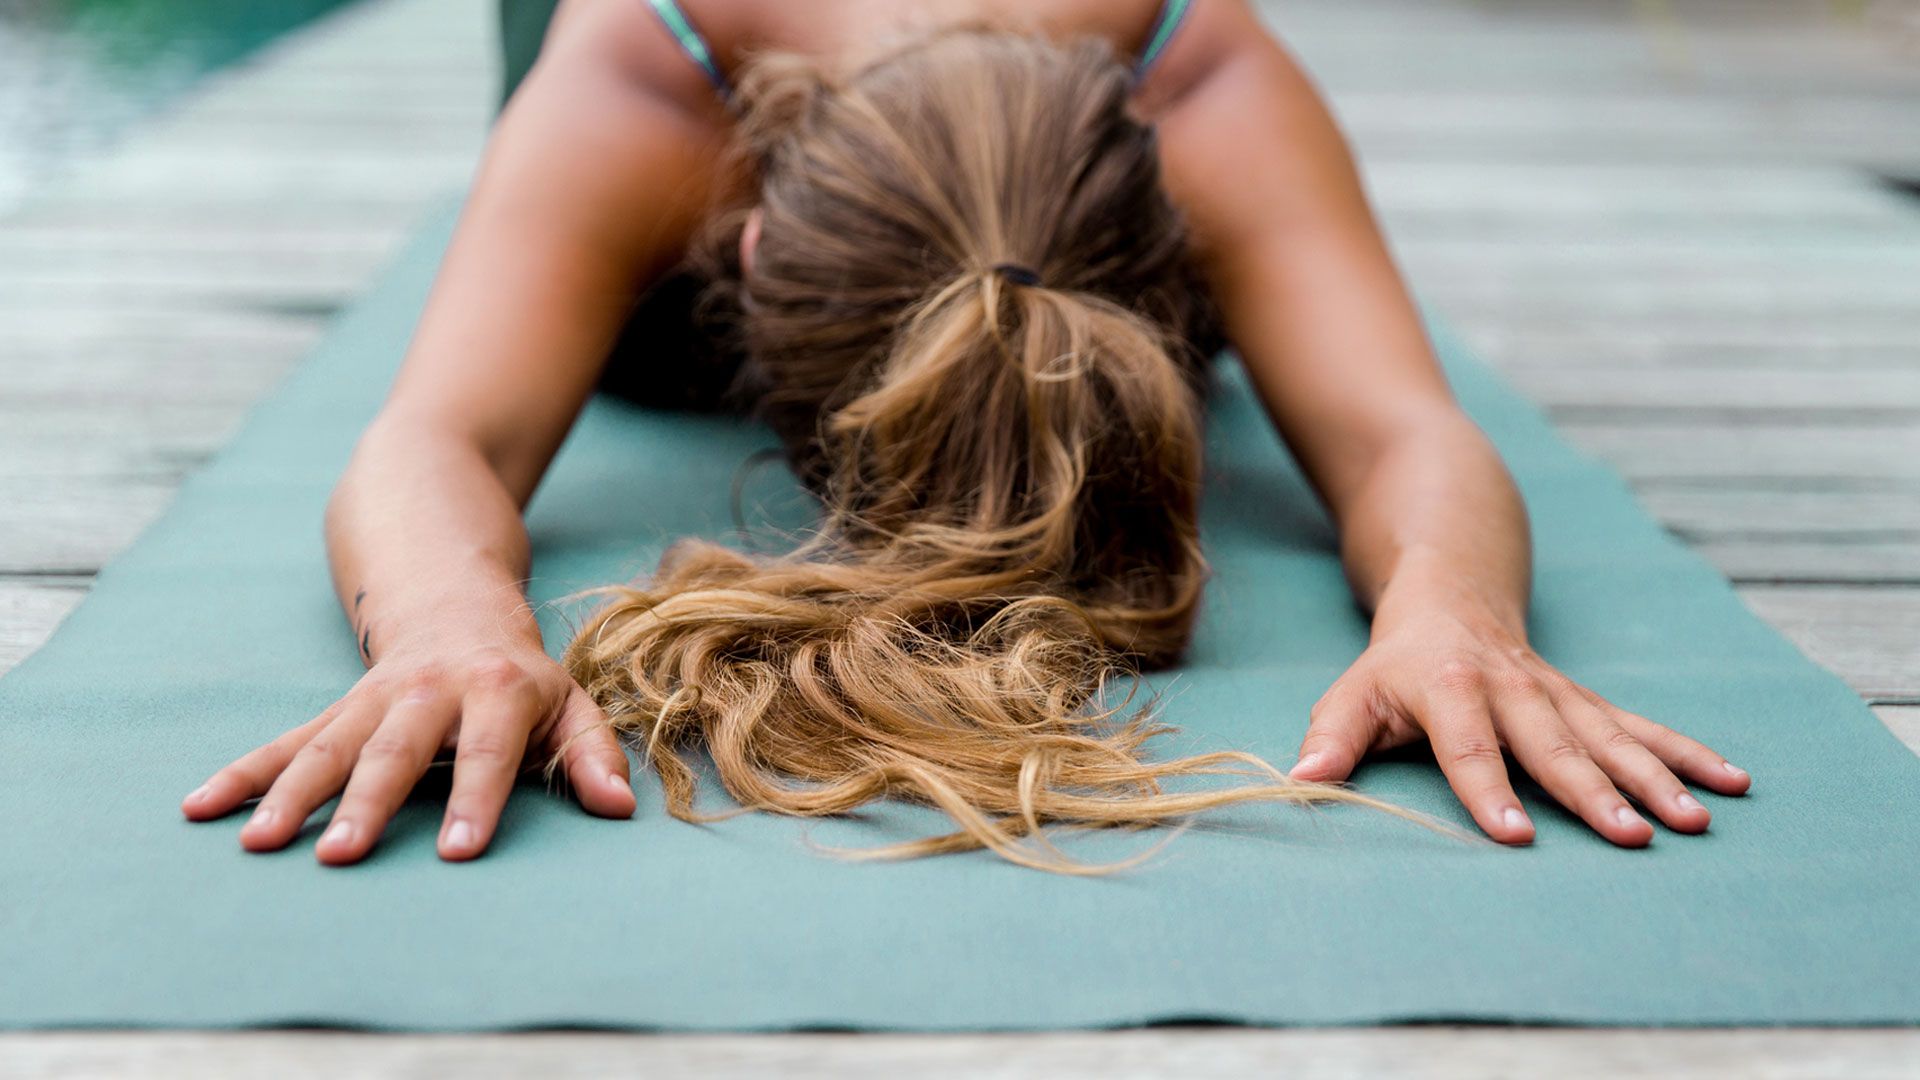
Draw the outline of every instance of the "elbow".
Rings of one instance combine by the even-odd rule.
[[[1485,432],[1465,411],[1452,401],[1430,404],[1404,418],[1386,438],[1385,452],[1447,457],[1480,456],[1498,463],[1500,458],[1497,450]]]
[[[1362,502],[1388,491],[1396,502],[1434,497],[1465,500],[1485,505],[1491,502],[1519,505],[1519,490],[1499,451],[1484,431],[1464,411],[1445,403],[1403,417],[1374,437],[1360,455],[1346,495],[1336,503]]]

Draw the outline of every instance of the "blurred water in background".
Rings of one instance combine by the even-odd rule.
[[[32,188],[57,176],[61,165],[80,153],[109,142],[135,120],[154,111],[206,73],[235,60],[286,31],[351,0],[0,0],[0,214],[17,206]]]

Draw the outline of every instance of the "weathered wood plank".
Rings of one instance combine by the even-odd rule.
[[[295,125],[314,117],[376,114],[384,102],[406,102],[394,111],[382,114],[382,118],[428,122],[438,118],[449,121],[439,137],[454,139],[454,122],[487,117],[492,78],[475,79],[471,73],[429,68],[396,72],[371,64],[354,67],[342,66],[279,74],[267,85],[247,84],[245,93],[222,92],[226,87],[209,86],[208,109],[177,121],[166,117],[141,133],[141,138],[171,139],[198,126],[204,120],[250,119],[282,114]],[[470,124],[460,122],[459,129],[470,129]],[[461,134],[471,137],[471,130],[461,130]]]
[[[1747,282],[1702,283],[1692,287],[1615,279],[1596,280],[1578,284],[1513,281],[1478,282],[1416,277],[1412,279],[1425,297],[1460,318],[1471,318],[1484,311],[1529,310],[1535,319],[1559,319],[1577,313],[1583,318],[1611,318],[1641,324],[1669,319],[1690,322],[1708,318],[1730,319],[1756,316],[1771,324],[1787,321],[1843,322],[1858,319],[1886,321],[1898,326],[1920,325],[1920,284],[1879,279],[1870,287],[1844,282],[1801,283]]]
[[[175,498],[178,484],[170,477],[125,478],[99,477],[81,483],[67,477],[0,477],[0,506],[6,506],[8,526],[0,531],[0,575],[60,574],[81,576],[93,574],[119,553]],[[30,616],[24,611],[0,611],[0,628]]]
[[[1693,421],[1656,419],[1645,423],[1589,423],[1571,419],[1560,426],[1574,442],[1602,456],[1632,479],[1673,477],[1720,479],[1749,477],[1898,479],[1904,482],[1920,480],[1920,425],[1907,420],[1863,422],[1845,426],[1767,423],[1737,426],[1705,426]]]
[[[1802,21],[1798,34],[1773,15],[1749,15],[1749,23],[1720,18],[1700,23],[1700,3],[1687,3],[1684,28],[1673,20],[1632,19],[1626,7],[1540,5],[1538,12],[1572,16],[1554,27],[1511,5],[1484,5],[1479,21],[1435,19],[1426,10],[1358,4],[1352,18],[1327,17],[1322,5],[1294,4],[1274,11],[1274,23],[1291,39],[1338,98],[1357,91],[1462,92],[1491,89],[1521,95],[1559,88],[1569,91],[1623,91],[1711,89],[1773,99],[1831,94],[1900,93],[1912,90],[1916,76],[1899,47],[1829,10]]]
[[[135,406],[112,407],[112,402],[86,403],[55,409],[0,398],[0,479],[95,477],[140,478],[173,477],[176,482],[222,447],[238,425],[242,408],[239,401],[199,400],[175,402],[163,409],[146,410]]]
[[[1665,145],[1659,137],[1637,138],[1621,136],[1599,139],[1568,130],[1552,138],[1534,138],[1524,132],[1470,131],[1457,134],[1444,130],[1421,132],[1371,132],[1348,125],[1350,132],[1365,140],[1370,162],[1413,164],[1455,161],[1474,153],[1479,160],[1518,164],[1590,164],[1610,162],[1631,155],[1658,155],[1673,161],[1709,165],[1740,164],[1764,167],[1780,159],[1811,161],[1851,153],[1882,168],[1900,168],[1904,161],[1891,155],[1877,159],[1869,155],[1886,144],[1872,132],[1835,133],[1822,138],[1795,137],[1770,150],[1726,138]]]
[[[0,339],[0,385],[6,385],[8,398],[21,402],[31,397],[46,402],[111,399],[160,401],[196,393],[198,387],[218,388],[243,385],[257,392],[287,369],[291,357],[302,355],[320,336],[324,320],[316,317],[270,330],[199,335],[186,328],[170,336],[152,334],[37,341]],[[94,374],[96,381],[82,393],[75,388],[75,370]]]
[[[1396,234],[1390,238],[1396,253],[1415,270],[1429,265],[1456,273],[1499,273],[1560,276],[1642,274],[1729,276],[1734,279],[1818,277],[1837,272],[1847,274],[1895,273],[1920,268],[1920,253],[1911,246],[1920,223],[1879,234],[1829,231],[1784,224],[1740,233],[1700,232],[1685,228],[1626,230],[1610,229],[1574,239],[1545,236],[1533,231],[1492,235]]]
[[[1904,705],[1900,706],[1877,706],[1872,710],[1902,742],[1916,753],[1920,755],[1920,706]]]
[[[1883,540],[1864,540],[1844,542],[1745,537],[1725,538],[1714,537],[1694,538],[1683,532],[1679,534],[1729,578],[1743,584],[1850,584],[1857,587],[1920,585],[1920,536]]]
[[[1748,371],[1788,369],[1909,371],[1915,361],[1909,333],[1871,328],[1837,332],[1807,327],[1766,336],[1748,327],[1730,325],[1696,328],[1622,328],[1610,335],[1587,333],[1577,328],[1556,329],[1494,325],[1490,318],[1459,325],[1480,355],[1504,371],[1548,365],[1629,370],[1668,367],[1720,369],[1729,383],[1738,380]]]
[[[41,192],[6,222],[5,230],[72,230],[78,235],[99,234],[111,237],[139,231],[182,231],[216,238],[224,231],[242,237],[257,234],[270,238],[283,233],[321,231],[345,233],[375,231],[398,238],[409,234],[428,208],[416,199],[377,199],[357,190],[331,193],[328,198],[276,206],[265,200],[247,200],[225,205],[156,204],[134,199],[111,200],[79,198],[67,193]]]
[[[1859,588],[1810,585],[1741,585],[1740,596],[1755,613],[1782,631],[1814,659],[1829,668],[1870,700],[1892,703],[1920,702],[1920,587]]]
[[[98,344],[7,346],[0,352],[0,385],[6,385],[6,404],[0,407],[0,417],[9,411],[43,405],[49,408],[111,408],[151,410],[177,403],[230,403],[234,409],[243,408],[280,379],[290,366],[289,359],[318,336],[314,330],[305,331],[231,345],[184,335],[174,340],[144,340],[119,347]],[[86,372],[89,382],[77,386],[76,372]]]
[[[1616,36],[1600,31],[1571,40],[1556,33],[1505,33],[1496,25],[1456,33],[1406,34],[1424,39],[1419,43],[1370,31],[1348,35],[1312,34],[1310,40],[1294,35],[1315,74],[1338,95],[1360,90],[1417,93],[1422,90],[1526,92],[1544,86],[1641,89],[1665,79],[1698,78],[1683,60],[1667,60],[1658,55],[1658,46],[1639,36]],[[1803,66],[1797,73],[1790,64],[1775,77],[1729,67],[1715,71],[1715,82],[1723,88],[1764,95],[1838,88],[1843,79]],[[1846,83],[1878,86],[1893,94],[1911,85],[1911,74],[1892,67],[1875,71],[1863,69],[1845,76]],[[1818,38],[1808,38],[1809,49],[1819,48]],[[1299,22],[1282,18],[1283,30]]]
[[[1859,265],[1807,265],[1791,270],[1762,266],[1713,265],[1695,259],[1664,263],[1650,256],[1625,266],[1598,262],[1551,267],[1526,258],[1479,259],[1401,255],[1402,266],[1423,294],[1444,307],[1478,308],[1496,304],[1537,307],[1547,314],[1584,301],[1605,312],[1662,312],[1674,309],[1739,313],[1758,306],[1785,305],[1788,310],[1832,316],[1920,303],[1920,257],[1908,265],[1890,258]]]
[[[1729,483],[1667,485],[1645,481],[1637,494],[1647,508],[1733,580],[1748,583],[1850,583],[1854,585],[1920,585],[1920,485],[1883,489],[1832,488],[1818,485],[1806,488],[1777,488]]]
[[[145,227],[98,223],[91,226],[77,222],[48,226],[23,215],[7,221],[0,231],[0,272],[15,274],[93,266],[120,259],[143,267],[178,257],[220,263],[277,258],[299,254],[326,260],[351,258],[377,260],[388,257],[407,230],[399,226],[350,228],[342,224],[325,227],[305,227],[283,223],[269,228],[257,223],[241,226],[209,220],[194,226],[156,221]]]
[[[210,155],[201,148],[184,148],[177,152],[127,155],[98,170],[91,170],[67,194],[70,199],[112,200],[134,197],[159,205],[221,205],[250,202],[267,204],[315,197],[338,190],[351,190],[364,200],[410,200],[414,205],[455,194],[472,172],[472,156],[450,151],[434,156],[422,154],[396,160],[390,155],[364,152],[346,157],[315,148],[303,153],[270,154],[230,148],[223,154]]]
[[[1811,355],[1834,350],[1910,351],[1920,335],[1920,310],[1909,312],[1893,310],[1861,313],[1840,317],[1819,311],[1743,312],[1689,310],[1678,304],[1671,308],[1638,320],[1575,309],[1549,315],[1521,305],[1512,308],[1488,307],[1472,311],[1443,308],[1446,322],[1467,332],[1470,340],[1554,339],[1570,340],[1597,347],[1611,339],[1623,354],[1652,339],[1666,338],[1663,348],[1678,356],[1695,346],[1730,348],[1749,347],[1777,354],[1782,351],[1801,347]]]
[[[1853,537],[1880,532],[1920,535],[1920,487],[1898,491],[1806,490],[1777,491],[1724,485],[1681,490],[1654,488],[1637,493],[1644,506],[1671,527],[1693,537],[1765,536],[1775,538]]]
[[[83,580],[71,582],[0,579],[0,673],[10,670],[43,644],[63,619],[84,599],[88,584]]]
[[[472,122],[476,113],[471,98],[463,98],[456,104],[423,103],[393,110],[377,126],[366,124],[364,114],[349,103],[314,100],[309,108],[297,113],[276,102],[239,101],[222,110],[200,109],[191,114],[191,122],[180,121],[167,128],[167,146],[172,153],[202,148],[211,153],[241,142],[253,151],[305,152],[318,144],[350,153],[477,153],[483,141]]]
[[[1912,247],[1920,238],[1920,227],[1912,226],[1877,236],[1830,235],[1824,244],[1799,243],[1788,237],[1774,245],[1759,243],[1771,235],[1755,228],[1745,244],[1714,236],[1698,237],[1685,227],[1667,228],[1663,240],[1653,246],[1630,242],[1643,236],[1619,237],[1610,232],[1552,245],[1522,236],[1493,236],[1476,240],[1447,235],[1402,234],[1393,249],[1414,278],[1431,277],[1433,286],[1470,300],[1491,294],[1520,301],[1557,298],[1570,293],[1590,293],[1612,305],[1617,297],[1678,291],[1714,304],[1771,298],[1784,290],[1799,289],[1807,298],[1803,303],[1920,297],[1920,251]]]
[[[1740,131],[1711,132],[1707,116],[1695,117],[1685,102],[1668,101],[1669,110],[1692,120],[1707,134],[1689,139],[1678,131],[1637,132],[1629,129],[1568,127],[1564,130],[1462,126],[1421,128],[1396,126],[1346,109],[1339,112],[1344,129],[1367,145],[1371,160],[1404,163],[1473,159],[1504,164],[1590,164],[1657,156],[1668,163],[1719,166],[1731,164],[1773,165],[1779,162],[1813,162],[1854,155],[1870,160],[1888,144],[1887,135],[1866,127],[1839,128],[1823,131],[1796,125],[1777,130],[1772,144],[1756,145]],[[1425,94],[1429,102],[1447,99]],[[1411,92],[1391,95],[1411,98]]]
[[[1920,360],[1909,367],[1826,370],[1799,368],[1747,368],[1736,374],[1715,367],[1682,367],[1624,372],[1611,365],[1531,365],[1507,371],[1508,379],[1535,401],[1562,410],[1690,410],[1698,412],[1768,411],[1857,413],[1920,408]]]
[[[57,249],[27,249],[0,233],[0,293],[11,294],[24,288],[29,298],[37,291],[113,288],[152,288],[172,273],[192,284],[206,282],[223,284],[250,276],[286,275],[297,281],[316,278],[332,282],[350,277],[362,281],[388,257],[390,246],[380,241],[302,248],[289,244],[257,244],[243,250],[205,246],[166,248],[143,247],[137,241],[89,250],[76,245]]]
[[[1368,186],[1385,212],[1440,214],[1459,221],[1496,217],[1510,227],[1549,217],[1563,227],[1573,223],[1672,222],[1691,230],[1705,223],[1788,224],[1799,228],[1865,226],[1910,233],[1917,227],[1900,199],[1871,180],[1824,167],[1754,169],[1746,166],[1686,165],[1612,162],[1595,164],[1368,161]]]
[[[276,335],[312,332],[313,319],[311,315],[250,307],[235,307],[219,310],[172,306],[133,308],[115,306],[89,311],[83,320],[68,313],[35,314],[31,312],[10,313],[0,321],[0,345],[33,344],[49,347],[82,347],[96,343],[107,346],[119,343],[165,342],[196,339],[217,346],[237,346],[271,340]]]
[[[9,423],[15,430],[0,434],[0,440],[41,434],[56,438],[76,430],[88,433],[123,423],[138,431],[167,426],[170,420],[152,414],[175,407],[189,413],[211,409],[239,413],[290,370],[294,353],[274,348],[277,342],[251,348],[217,348],[189,340],[144,344],[120,354],[70,347],[63,355],[57,348],[10,350],[0,357],[0,376],[9,388],[0,405],[0,423]],[[51,365],[33,366],[36,350],[53,360]],[[304,338],[288,334],[286,344],[298,349]]]
[[[62,279],[52,275],[36,280],[17,280],[0,283],[0,319],[16,311],[84,313],[117,304],[135,307],[164,308],[182,304],[247,307],[339,307],[358,293],[367,271],[312,266],[291,260],[281,271],[270,274],[199,272],[184,264],[176,277],[154,272],[103,273],[97,276],[75,275]]]
[[[1355,88],[1339,95],[1339,116],[1365,138],[1414,137],[1438,131],[1450,137],[1490,133],[1550,142],[1567,133],[1605,143],[1611,140],[1643,141],[1660,149],[1682,149],[1686,143],[1732,143],[1745,149],[1778,152],[1780,143],[1817,144],[1836,136],[1871,138],[1873,146],[1901,145],[1920,137],[1920,120],[1904,93],[1862,92],[1762,97],[1723,87],[1585,87],[1560,84],[1522,95],[1465,88],[1442,94]],[[1617,152],[1612,157],[1631,160],[1643,155]],[[1478,149],[1468,149],[1460,158],[1479,157]]]

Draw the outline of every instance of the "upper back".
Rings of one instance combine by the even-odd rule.
[[[810,0],[799,4],[777,0],[665,0],[659,6],[684,17],[684,28],[710,49],[720,80],[746,56],[759,51],[790,51],[816,55],[835,55],[857,62],[862,52],[882,50],[901,38],[955,23],[983,23],[1055,37],[1092,36],[1108,39],[1119,56],[1160,66],[1161,57],[1201,35],[1175,32],[1218,0],[897,0]],[[567,15],[564,0],[501,0],[502,101],[511,96],[536,61],[550,23]],[[656,13],[650,0],[592,0],[593,5],[620,5],[629,9],[628,18],[650,24],[649,31],[670,40],[677,31]],[[708,79],[693,58],[682,57],[687,68]]]

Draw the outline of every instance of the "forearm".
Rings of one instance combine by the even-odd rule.
[[[448,860],[473,859],[487,848],[522,768],[545,756],[562,765],[581,805],[600,816],[627,818],[635,809],[626,758],[605,715],[560,665],[541,652],[538,628],[520,592],[530,549],[516,502],[472,439],[388,410],[364,434],[326,510],[326,531],[335,583],[371,671],[319,715],[231,762],[181,803],[192,820],[214,820],[258,798],[239,840],[250,851],[280,850],[298,838],[316,808],[338,796],[331,821],[312,850],[326,864],[354,863],[365,856],[427,772],[453,749],[452,780],[436,849]]]
[[[333,581],[364,661],[370,666],[384,656],[452,643],[541,647],[539,629],[522,590],[529,566],[529,544],[518,506],[478,448],[468,441],[417,423],[381,418],[363,436],[327,507],[326,531]]]
[[[1449,409],[1398,436],[1381,449],[1341,509],[1342,555],[1357,601],[1373,615],[1376,637],[1411,616],[1442,610],[1470,620],[1491,620],[1523,640],[1531,574],[1531,543],[1525,506],[1498,454],[1477,427],[1463,415]]]

